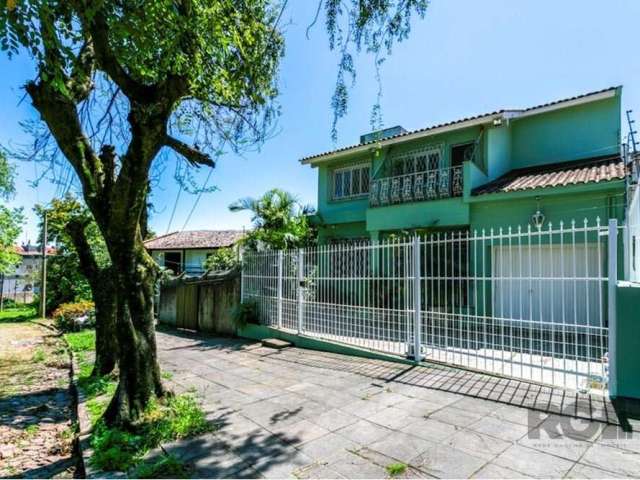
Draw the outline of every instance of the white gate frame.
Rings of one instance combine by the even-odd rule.
[[[616,322],[616,292],[618,273],[617,242],[618,228],[616,219],[610,219],[608,227],[608,377],[608,384],[609,394],[611,398],[617,397],[616,338],[617,333]]]
[[[445,340],[445,346],[436,345],[438,340],[430,339],[430,330],[423,316],[430,311],[427,303],[423,312],[422,302],[427,296],[427,278],[423,271],[423,262],[429,259],[426,247],[432,244],[416,235],[412,239],[394,243],[376,242],[363,246],[354,247],[344,246],[317,247],[299,250],[258,253],[265,261],[247,270],[245,259],[254,254],[243,255],[241,290],[242,301],[252,297],[263,302],[267,309],[266,324],[282,329],[296,330],[298,335],[307,335],[323,337],[330,341],[346,343],[356,342],[358,347],[381,351],[380,340],[396,344],[392,349],[382,350],[395,355],[402,355],[398,349],[398,342],[405,342],[405,355],[417,363],[423,361],[430,348],[446,351],[449,347]],[[362,301],[356,296],[350,300],[356,303],[343,303],[339,299],[319,300],[314,296],[308,298],[305,277],[305,254],[309,256],[309,276],[314,274],[314,255],[324,258],[331,258],[334,254],[362,255],[363,250],[374,259],[386,248],[391,248],[391,254],[401,252],[404,257],[404,274],[388,281],[404,282],[405,300],[404,307],[372,304],[370,292],[364,295],[370,297]],[[597,277],[608,282],[607,288],[608,354],[607,368],[609,396],[615,397],[617,393],[616,362],[616,292],[618,273],[618,221],[610,218],[607,229],[600,227],[599,220],[596,228],[591,227],[577,230],[572,225],[572,230],[553,230],[549,227],[549,233],[560,233],[560,246],[564,234],[580,230],[586,236],[587,232],[598,231],[598,237],[608,236],[607,277]],[[375,317],[376,310],[401,309],[404,315],[402,340],[397,335],[388,340],[376,335],[376,331],[390,327]],[[467,239],[451,237],[451,243],[466,241],[481,241],[481,247],[485,249],[485,239],[500,239],[498,245],[511,245],[511,239],[528,235],[531,247],[531,231],[503,234],[501,229],[498,235],[484,233]],[[382,278],[379,274],[351,266],[346,282],[370,281],[369,285],[375,286],[375,281]],[[298,308],[293,316],[288,308],[286,326],[284,320],[284,304],[285,254],[287,258],[287,299]],[[328,273],[321,274],[323,282],[331,282],[335,275],[330,269]],[[305,315],[318,315],[320,320],[310,316],[310,323],[305,330]],[[324,305],[330,305],[333,310],[329,315],[322,309]],[[481,281],[486,282],[483,256]],[[374,314],[371,325],[367,327],[365,319]],[[353,318],[353,310],[361,309],[360,317]],[[318,331],[316,327],[317,322],[323,323],[323,329]],[[472,316],[467,312],[460,315],[468,320]],[[453,362],[457,366],[463,368],[474,367]],[[478,316],[476,322],[482,322],[484,317]],[[445,272],[445,278],[456,279]],[[536,232],[539,239],[543,232]],[[439,236],[435,244],[442,242]],[[425,259],[421,253],[425,247]],[[508,238],[510,243],[505,243],[504,238]],[[293,293],[292,287],[296,288],[295,297]],[[442,276],[438,268],[438,279]],[[466,281],[477,281],[470,277]],[[448,334],[446,325],[444,335]],[[409,295],[413,295],[412,303]],[[505,320],[498,318],[498,322]]]

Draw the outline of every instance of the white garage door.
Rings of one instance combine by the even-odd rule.
[[[603,326],[604,310],[606,306],[603,302],[606,285],[602,281],[604,271],[602,247],[598,244],[566,245],[536,245],[517,247],[497,246],[493,248],[492,261],[493,316],[498,318],[529,321],[542,326],[560,324],[599,327]]]

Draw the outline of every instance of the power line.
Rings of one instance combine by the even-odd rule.
[[[176,210],[183,186],[180,182],[180,187],[177,195],[176,198],[169,221],[167,228],[166,233],[169,233],[171,226]]]
[[[187,217],[187,218],[184,223],[181,231],[184,231],[192,215],[195,210],[206,187],[210,179],[213,172],[213,168],[210,168],[208,175],[200,191],[197,196],[193,206]]]

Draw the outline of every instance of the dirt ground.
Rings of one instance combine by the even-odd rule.
[[[74,478],[76,461],[73,455],[74,424],[71,419],[73,412],[72,398],[69,391],[69,359],[62,339],[46,327],[30,321],[14,321],[4,318],[0,323],[0,477],[55,478]]]

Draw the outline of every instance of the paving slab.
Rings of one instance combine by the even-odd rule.
[[[571,468],[574,462],[518,445],[514,445],[498,456],[492,463],[504,467],[514,470],[522,474],[538,478],[556,478],[563,477]]]
[[[217,427],[215,432],[167,446],[193,464],[197,477],[280,478],[387,478],[386,466],[400,462],[409,466],[398,478],[467,477],[482,478],[546,477],[611,477],[636,475],[640,470],[640,433],[627,433],[615,426],[567,417],[567,404],[579,410],[578,415],[586,415],[586,406],[595,416],[617,418],[607,401],[584,402],[584,397],[559,394],[557,389],[443,367],[414,367],[292,347],[276,351],[245,340],[215,338],[158,332],[158,348],[163,369],[174,372],[170,383],[178,390],[194,389],[207,417]]]
[[[346,478],[361,478],[365,479],[376,478],[387,478],[387,471],[381,466],[376,464],[364,457],[351,452],[343,452],[335,457],[327,463],[326,467]]]
[[[640,454],[604,445],[595,444],[589,448],[580,460],[582,464],[608,471],[621,475],[631,477],[637,477],[640,473]]]
[[[427,450],[435,446],[435,443],[418,437],[400,432],[394,432],[394,433],[374,443],[367,445],[370,450],[376,451],[403,463],[408,464],[411,460]]]
[[[480,469],[486,462],[486,460],[446,445],[437,445],[427,450],[410,461],[410,464],[416,468],[429,474],[441,478],[467,478]]]
[[[490,461],[512,445],[511,442],[503,440],[487,435],[469,430],[463,430],[446,439],[443,443],[451,447]]]

